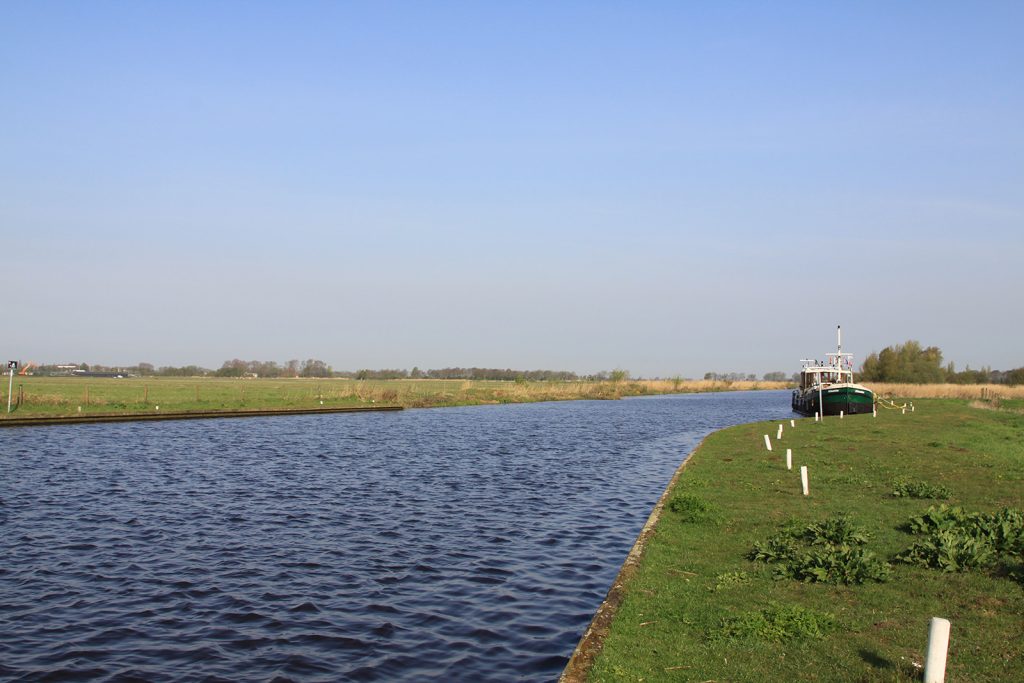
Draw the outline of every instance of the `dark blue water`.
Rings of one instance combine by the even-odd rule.
[[[613,402],[570,402],[375,413],[5,429],[0,434],[0,678],[15,680],[357,680],[552,680],[558,676],[675,468],[707,433],[724,425],[789,416],[788,392],[760,392],[657,397]]]

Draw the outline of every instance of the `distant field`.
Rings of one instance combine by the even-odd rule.
[[[463,380],[366,380],[294,378],[282,379],[164,378],[126,378],[46,377],[14,377],[12,417],[131,413],[160,411],[237,411],[257,409],[292,409],[373,405],[398,405],[406,407],[423,407],[587,399],[608,399],[649,394],[786,388],[787,384],[778,382],[642,381],[604,382],[530,382]],[[6,410],[8,384],[4,380],[2,388],[2,410]]]

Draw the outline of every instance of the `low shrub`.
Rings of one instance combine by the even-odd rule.
[[[905,497],[917,499],[947,499],[951,496],[951,492],[945,486],[939,485],[933,485],[926,482],[914,482],[903,480],[897,480],[893,482],[893,488],[892,495],[896,497]]]
[[[904,563],[952,572],[991,567],[998,562],[1009,564],[1024,557],[1024,511],[1006,508],[994,514],[969,512],[958,506],[931,506],[923,514],[909,518],[905,527],[910,533],[924,537],[911,547],[897,554],[896,560]]]
[[[790,528],[764,542],[757,542],[747,556],[750,560],[763,562],[774,565],[774,577],[779,578],[788,578],[806,582],[837,584],[860,584],[870,581],[883,582],[887,580],[891,572],[890,566],[863,547],[869,540],[868,534],[845,516],[837,516],[800,528]]]

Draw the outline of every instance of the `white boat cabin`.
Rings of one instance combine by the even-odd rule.
[[[827,361],[823,364],[818,361],[810,360],[803,360],[804,366],[801,370],[800,379],[800,389],[805,390],[837,384],[853,384],[852,358],[851,354],[837,353],[833,354],[829,353],[827,357]]]

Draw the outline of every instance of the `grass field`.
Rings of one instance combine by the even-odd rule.
[[[50,377],[26,376],[14,378],[12,418],[39,416],[119,414],[160,411],[238,411],[258,409],[293,409],[374,405],[398,405],[406,407],[423,407],[586,399],[612,399],[628,396],[663,393],[785,388],[786,384],[773,382],[641,381],[603,382],[529,382],[462,380],[383,380],[313,379],[128,378]],[[7,409],[7,379],[2,386],[2,410]]]
[[[713,434],[701,445],[681,473],[635,571],[624,570],[623,597],[588,681],[920,681],[930,617],[941,616],[952,621],[947,681],[1024,681],[1024,560],[1018,535],[1016,549],[978,568],[947,572],[893,561],[896,555],[923,539],[904,528],[910,518],[942,503],[984,513],[1024,506],[1024,416],[1010,410],[980,410],[960,400],[917,400],[915,412],[889,411],[843,419],[785,421],[782,440],[775,439],[779,422],[743,425]],[[822,578],[798,562],[774,564],[748,559],[757,542],[766,558],[772,556],[769,538],[819,538],[807,528],[844,515],[869,537],[865,546],[849,541],[847,561],[832,565],[827,576],[866,580],[862,583],[827,583],[775,577],[776,573]],[[983,554],[969,543],[953,554],[963,567]],[[801,464],[809,467],[811,496],[803,497],[798,471]],[[805,558],[827,556],[834,546],[818,545]],[[855,562],[859,547],[873,553],[875,561]],[[793,449],[793,471],[785,469],[786,448]],[[769,433],[775,450],[767,452],[762,437]],[[938,495],[935,499],[912,498],[908,493]]]

